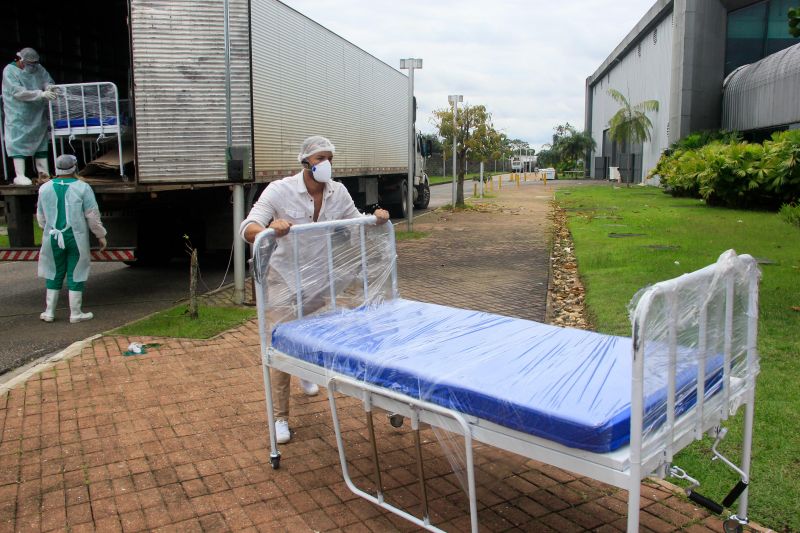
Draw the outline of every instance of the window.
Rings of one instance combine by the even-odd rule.
[[[794,7],[800,5],[797,0],[771,0],[770,2],[768,19],[767,23],[766,46],[765,55],[769,55],[776,52],[784,49],[799,42],[789,34],[788,19],[787,13],[790,7]]]
[[[789,8],[797,4],[797,0],[764,0],[750,6],[733,11],[728,14],[725,69],[725,76],[740,66],[757,61],[771,54],[784,49],[798,42],[788,33],[788,23],[787,12]]]

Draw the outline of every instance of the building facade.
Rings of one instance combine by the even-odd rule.
[[[734,85],[724,83],[728,75],[737,76],[753,64],[787,49],[799,42],[789,35],[787,13],[796,0],[658,0],[586,82],[585,124],[598,146],[586,161],[593,178],[609,178],[614,166],[628,181],[641,182],[668,146],[693,131],[723,129],[723,88]],[[609,87],[620,91],[633,106],[645,100],[657,100],[659,111],[647,113],[653,125],[650,140],[638,145],[612,142],[609,137],[609,120],[621,106],[608,95]],[[780,129],[792,126],[788,124],[768,124],[766,128]],[[736,128],[745,132],[751,125],[739,123]],[[798,54],[790,54],[788,61],[798,61]],[[731,106],[745,105],[742,98]],[[749,87],[760,83],[751,79]],[[741,115],[728,111],[725,116]],[[783,110],[774,115],[787,116]],[[753,93],[747,101],[752,105]]]

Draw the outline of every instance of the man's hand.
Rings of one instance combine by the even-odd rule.
[[[100,250],[101,252],[106,250],[107,246],[107,239],[104,237],[102,237],[98,239],[100,246]]]
[[[276,219],[268,226],[275,231],[277,237],[281,237],[287,235],[293,223],[283,219]]]
[[[389,212],[383,209],[376,209],[373,214],[376,218],[376,223],[379,225],[385,224],[390,218]]]

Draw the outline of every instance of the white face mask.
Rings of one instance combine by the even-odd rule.
[[[313,166],[312,165],[310,169],[312,172],[314,180],[320,183],[326,183],[332,181],[332,167],[330,161],[325,160]]]

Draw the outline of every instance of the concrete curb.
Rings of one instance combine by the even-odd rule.
[[[9,372],[0,377],[0,395],[4,394],[18,385],[25,382],[32,376],[50,368],[58,362],[70,359],[80,354],[85,347],[104,335],[101,333],[73,343],[66,348],[58,352],[44,356],[28,363],[17,369]]]

